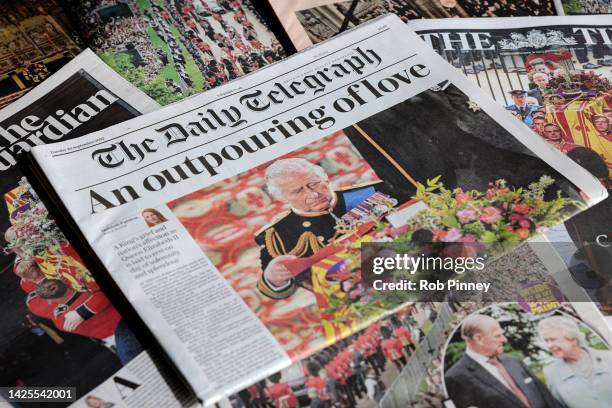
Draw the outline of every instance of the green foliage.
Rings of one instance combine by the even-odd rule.
[[[104,52],[98,56],[114,70],[132,84],[162,105],[166,105],[182,99],[182,95],[173,94],[171,90],[166,84],[164,79],[161,75],[150,81],[145,78],[145,72],[143,68],[134,66],[129,55],[116,52]]]
[[[451,214],[447,214],[446,216],[441,219],[442,223],[443,226],[451,228],[459,228],[460,226],[459,222],[455,216]]]
[[[485,227],[481,221],[476,221],[474,222],[468,223],[463,226],[463,230],[467,233],[473,234],[479,236],[483,235],[486,231]]]
[[[148,0],[136,0],[137,5],[143,10],[150,8],[150,5]]]
[[[456,341],[458,342],[453,342],[449,344],[446,350],[445,359],[445,366],[447,370],[453,365],[464,355],[466,346],[464,341]]]
[[[554,186],[555,180],[544,174],[538,181],[532,183],[526,188],[509,188],[504,180],[497,180],[491,183],[485,192],[475,190],[463,191],[460,187],[453,190],[446,189],[438,176],[424,184],[418,183],[415,198],[424,202],[429,208],[418,213],[407,222],[410,231],[421,229],[430,229],[436,239],[448,241],[445,237],[449,230],[453,230],[453,236],[460,242],[467,235],[478,242],[486,244],[496,244],[495,249],[504,252],[542,228],[551,227],[564,221],[574,210],[584,208],[581,202],[562,196],[561,191],[557,191],[557,197],[545,201],[545,192]]]
[[[441,174],[433,179],[426,181],[426,186],[421,183],[417,183],[417,190],[415,196],[418,199],[427,202],[428,196],[430,195],[426,194],[434,191],[443,189],[443,184],[440,182]]]
[[[565,13],[569,15],[574,14],[584,14],[584,10],[582,5],[579,0],[562,0],[562,2],[563,8]]]

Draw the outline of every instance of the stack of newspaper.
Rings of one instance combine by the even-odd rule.
[[[611,102],[609,78],[610,28],[607,17],[565,17],[434,20],[405,23],[388,14],[251,74],[163,108],[111,70],[89,50],[82,53],[39,86],[0,112],[1,159],[5,192],[6,308],[23,326],[3,337],[3,397],[12,403],[42,400],[42,386],[55,386],[48,399],[83,406],[174,406],[219,404],[223,406],[477,406],[578,407],[607,406],[612,399],[607,382],[612,376],[611,332],[605,321],[609,266]],[[44,367],[37,378],[26,371],[33,359]]]

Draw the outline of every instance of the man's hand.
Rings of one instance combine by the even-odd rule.
[[[297,259],[298,257],[291,255],[282,255],[271,260],[264,271],[264,275],[267,281],[273,285],[279,287],[286,285],[293,277],[299,273],[295,273],[288,270],[288,269],[284,264],[284,262],[291,260]]]
[[[85,320],[75,311],[70,311],[66,313],[65,318],[64,324],[63,326],[64,330],[69,331],[69,332],[74,330]]]

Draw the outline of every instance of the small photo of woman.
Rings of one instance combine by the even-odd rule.
[[[167,221],[167,220],[159,211],[152,208],[147,208],[140,212],[145,221],[148,226],[151,227],[161,224]]]

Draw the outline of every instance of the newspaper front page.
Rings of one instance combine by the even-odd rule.
[[[281,25],[294,47],[299,50],[318,43],[358,25],[388,13],[394,13],[404,21],[423,19],[433,19],[479,17],[553,16],[562,10],[560,0],[529,0],[525,1],[511,0],[451,0],[429,1],[385,0],[355,0],[351,1],[335,0],[268,0]],[[586,2],[607,2],[607,0],[582,0]]]
[[[80,52],[79,41],[64,11],[57,0],[35,0],[25,3],[20,1],[14,2],[3,2],[0,7],[0,108],[4,107],[21,97],[63,66]]]
[[[592,175],[538,138],[438,56],[395,16],[388,16],[230,84],[75,141],[34,148],[34,157],[97,255],[197,393],[209,404],[349,335],[403,305],[403,301],[382,298],[359,282],[359,248],[362,242],[398,237],[409,240],[413,230],[426,228],[440,240],[498,240],[516,243],[602,200],[607,192]],[[468,203],[476,209],[468,214],[442,214]],[[514,213],[534,210],[529,221]],[[474,222],[462,229],[468,217]],[[499,199],[499,207],[487,204]]]
[[[119,406],[139,406],[151,399],[164,402],[164,406],[179,406],[190,398],[184,386],[161,371],[163,366],[154,360],[155,356],[144,350],[120,314],[100,289],[91,272],[60,230],[16,164],[17,157],[34,146],[77,137],[157,109],[158,105],[115,73],[90,51],[86,50],[21,99],[0,111],[0,165],[2,191],[4,199],[0,224],[4,241],[0,260],[3,272],[0,278],[4,321],[0,344],[0,381],[3,387],[18,387],[22,390],[31,387],[75,387],[64,403],[75,402],[74,406],[84,407],[101,400]],[[62,289],[61,296],[50,296],[43,283]],[[24,402],[17,399],[9,399],[13,403]]]
[[[431,22],[417,21],[409,23],[429,45],[534,131],[537,135],[582,165],[598,178],[609,191],[612,187],[612,90],[610,68],[612,64],[612,25],[609,16],[582,16],[580,17],[499,19],[494,22],[473,19],[437,21],[435,27]],[[612,200],[608,199],[547,234],[577,282],[587,290],[605,315],[610,315],[609,265],[612,260],[611,236],[612,232]]]
[[[68,0],[63,3],[86,44],[113,69],[159,103],[165,105],[220,85],[283,58],[284,52],[273,34],[266,25],[250,0],[214,1],[173,1],[141,0],[137,1],[113,0]]]

